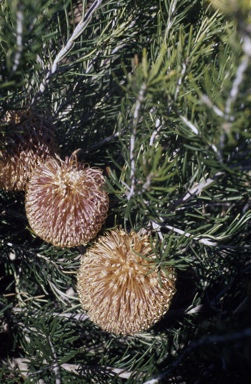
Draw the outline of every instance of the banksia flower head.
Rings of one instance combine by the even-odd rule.
[[[7,190],[25,190],[28,181],[34,169],[39,162],[43,162],[49,156],[53,156],[56,151],[53,129],[49,121],[34,111],[28,110],[24,111],[7,112],[0,122],[2,128],[0,134],[0,188]]]
[[[85,244],[97,235],[107,215],[109,201],[107,193],[102,189],[104,185],[104,178],[100,169],[87,166],[78,162],[75,151],[70,157],[66,157],[65,162],[58,157],[49,159],[44,163],[39,165],[34,172],[28,184],[25,205],[27,217],[32,230],[45,241],[61,247],[72,247]]]
[[[164,274],[164,271],[158,272],[154,261],[156,257],[152,249],[149,238],[146,234],[133,232],[127,233],[122,230],[118,229],[108,232],[94,243],[82,258],[80,268],[77,275],[77,289],[82,307],[88,311],[89,318],[104,330],[117,334],[132,334],[147,329],[160,319],[163,314],[169,309],[170,302],[175,292],[175,275],[172,268],[168,268]]]

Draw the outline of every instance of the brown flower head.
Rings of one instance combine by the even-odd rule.
[[[163,314],[169,309],[170,302],[175,292],[175,274],[172,268],[167,268],[166,273],[162,271],[158,273],[154,260],[156,257],[152,249],[149,238],[146,234],[132,232],[128,234],[122,230],[118,229],[107,233],[98,239],[96,243],[82,256],[81,265],[77,275],[77,289],[82,307],[88,311],[89,318],[103,329],[116,334],[132,334],[147,329],[160,319]]]
[[[1,127],[0,138],[0,188],[8,190],[25,190],[28,181],[34,169],[39,162],[43,162],[49,156],[53,156],[57,150],[54,140],[54,135],[52,127],[49,121],[37,113],[30,110],[25,111],[7,112],[4,117],[0,122]]]
[[[45,163],[38,165],[31,178],[27,187],[25,204],[27,217],[30,225],[34,232],[44,240],[56,246],[65,247],[72,247],[84,244],[96,236],[102,225],[107,215],[109,203],[108,195],[102,188],[104,185],[104,178],[100,169],[96,168],[92,168],[78,162],[75,152],[72,156],[63,161],[58,157],[48,159]]]

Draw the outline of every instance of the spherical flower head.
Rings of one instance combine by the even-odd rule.
[[[77,289],[81,305],[88,313],[89,318],[104,330],[116,334],[133,334],[149,328],[165,314],[169,308],[171,300],[175,292],[175,274],[172,267],[158,272],[156,265],[156,257],[152,249],[150,240],[147,234],[131,232],[127,233],[119,229],[115,229],[100,237],[81,259],[81,265],[77,275]]]
[[[103,190],[104,184],[104,178],[100,169],[87,166],[78,162],[75,152],[72,156],[63,161],[58,156],[49,159],[44,163],[38,165],[31,178],[27,186],[25,206],[27,216],[30,226],[35,233],[44,240],[56,246],[63,247],[72,247],[84,244],[94,238],[101,228],[107,215],[109,204],[109,199],[107,193]]]
[[[0,122],[2,125],[0,135],[0,188],[7,190],[25,190],[28,181],[34,169],[39,162],[43,162],[49,156],[53,156],[57,149],[55,143],[52,126],[48,119],[35,112],[30,110],[25,111],[7,112],[4,117]]]

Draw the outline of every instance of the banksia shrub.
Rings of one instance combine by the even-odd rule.
[[[34,169],[38,163],[45,161],[48,156],[54,156],[56,149],[53,130],[49,120],[40,115],[40,114],[30,110],[21,111],[7,112],[0,122],[1,127],[0,136],[0,188],[7,190],[25,190],[28,181]]]
[[[158,271],[155,263],[156,256],[153,252],[149,238],[146,234],[133,232],[127,233],[118,229],[108,232],[94,243],[82,258],[80,268],[77,275],[77,289],[82,307],[87,311],[90,319],[104,330],[117,334],[132,334],[149,328],[165,314],[169,308],[171,300],[175,292],[175,275],[173,269],[169,268],[164,271]]]
[[[100,169],[87,166],[78,162],[75,152],[71,157],[67,157],[64,162],[58,157],[49,159],[44,163],[39,165],[36,169],[31,178],[27,188],[25,205],[27,217],[32,230],[45,241],[61,247],[72,247],[87,243],[90,240],[95,237],[101,228],[106,217],[109,205],[109,201],[107,193],[103,190],[104,184],[104,178]]]

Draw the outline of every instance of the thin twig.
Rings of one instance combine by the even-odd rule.
[[[169,225],[163,224],[159,226],[159,228],[163,227],[172,231],[188,238],[189,237],[205,245],[210,246],[217,246],[218,243],[214,241],[212,241],[206,238],[201,238],[197,236],[195,237],[191,234],[182,230]]]
[[[89,318],[86,314],[82,313],[78,314],[74,313],[63,313],[51,312],[53,313],[47,312],[46,314],[54,318],[57,317],[64,317],[71,320],[84,321],[88,319]],[[13,309],[12,307],[12,312],[17,313],[27,313],[27,311],[23,309],[18,307],[14,307]],[[34,316],[38,313],[34,311],[30,312],[29,313],[30,316]]]
[[[199,131],[198,130],[193,123],[188,120],[185,116],[180,116],[181,120],[185,123],[186,126],[192,130],[192,132],[196,134],[197,136],[199,133]]]
[[[20,5],[18,5],[18,7],[16,15],[17,20],[16,37],[16,52],[14,58],[14,63],[12,69],[12,70],[14,73],[17,69],[19,65],[22,52],[23,48],[22,38],[23,32],[23,22],[24,18],[23,15],[22,6]]]
[[[4,361],[2,363],[12,370],[18,368],[21,373],[22,373],[24,377],[34,377],[36,374],[44,372],[42,369],[31,374],[29,374],[29,366],[28,368],[29,359],[21,358],[13,358],[12,360]],[[129,379],[135,372],[131,371],[127,371],[123,369],[110,367],[111,366],[95,366],[97,367],[92,367],[94,372],[96,368],[96,370],[104,371],[104,370],[114,376],[124,379]],[[61,368],[69,372],[79,375],[84,369],[88,370],[91,368],[88,366],[84,366],[77,364],[73,364],[65,363],[60,365]],[[44,369],[49,369],[53,367],[50,366]],[[41,384],[40,380],[37,384]],[[60,382],[56,382],[56,384],[58,383]]]
[[[231,110],[232,107],[237,98],[241,84],[242,84],[244,79],[244,75],[247,69],[249,62],[249,58],[246,54],[242,59],[237,69],[235,79],[234,81],[227,100],[226,102],[225,109],[225,113],[228,118],[228,120],[233,120],[233,116],[230,116]]]
[[[73,48],[75,40],[80,36],[85,29],[89,23],[91,19],[93,14],[97,9],[102,4],[103,0],[95,0],[92,5],[84,16],[83,18],[84,19],[79,22],[70,38],[69,39],[66,44],[59,52],[56,56],[50,68],[41,84],[40,84],[38,93],[33,97],[32,102],[33,104],[37,97],[39,96],[45,91],[47,84],[48,84],[51,77],[56,72],[59,63],[70,51]]]
[[[150,147],[152,147],[154,143],[155,139],[160,131],[162,127],[162,123],[161,125],[160,120],[159,118],[156,118],[155,124],[155,128],[156,128],[153,132],[150,138],[150,142],[149,143]],[[154,113],[155,109],[156,108],[152,108],[151,110],[151,114]]]
[[[171,205],[172,209],[176,209],[179,206],[183,204],[188,202],[188,201],[196,196],[200,195],[202,192],[204,190],[212,184],[221,176],[225,173],[222,172],[218,172],[211,178],[204,180],[194,187],[189,190],[188,191],[185,196],[171,203]],[[174,227],[166,224],[164,220],[162,220],[162,221],[158,223],[151,221],[152,226],[155,231],[157,231],[159,236],[162,241],[164,240],[163,236],[160,230],[162,228],[166,228],[174,232],[184,236],[187,237],[191,237],[191,239],[193,235],[180,229]],[[210,239],[205,238],[201,238],[197,237],[193,237],[193,240],[199,241],[201,243],[205,245],[212,246],[216,246],[217,242],[209,240]]]
[[[225,113],[218,108],[218,107],[214,105],[207,95],[202,95],[201,100],[209,107],[213,110],[216,115],[222,118],[226,117],[225,116]]]
[[[109,136],[95,144],[89,147],[87,148],[89,149],[80,149],[80,151],[79,153],[87,154],[92,152],[96,150],[104,145],[105,145],[112,142],[126,132],[126,130],[122,130],[121,132],[117,132],[114,134]]]
[[[188,190],[188,191],[185,196],[171,203],[171,207],[174,208],[178,206],[188,202],[188,201],[196,196],[199,196],[203,191],[214,183],[220,177],[224,175],[224,172],[217,172],[213,177],[202,181],[197,185]]]
[[[234,119],[233,116],[230,116],[231,110],[238,96],[240,87],[244,80],[244,76],[246,71],[248,67],[251,56],[251,40],[249,36],[245,33],[244,33],[242,37],[243,37],[243,43],[242,47],[244,54],[244,55],[237,69],[234,81],[227,100],[226,102],[225,109],[225,113],[227,118],[232,121]]]
[[[177,85],[175,92],[174,98],[176,101],[180,90],[181,84],[182,86],[182,81],[185,75],[187,67],[186,63],[184,62],[182,65],[182,69],[181,74],[178,80]]]
[[[174,21],[174,13],[175,15],[178,0],[172,0],[170,5],[169,6],[169,11],[167,23],[165,34],[165,37],[167,40],[170,30],[172,30],[173,25]]]
[[[130,165],[131,169],[130,173],[131,185],[129,193],[127,193],[127,198],[129,201],[134,194],[134,192],[136,181],[135,172],[136,174],[135,155],[135,142],[136,138],[137,126],[139,119],[139,112],[143,101],[146,88],[146,84],[143,82],[140,88],[140,89],[137,100],[136,101],[134,110],[133,115],[132,131],[130,139]]]
[[[49,344],[51,348],[52,353],[54,361],[53,368],[53,370],[55,374],[55,379],[56,379],[55,383],[57,384],[61,384],[61,379],[60,368],[58,362],[58,360],[55,349],[51,340],[50,336],[49,335],[48,340]]]

